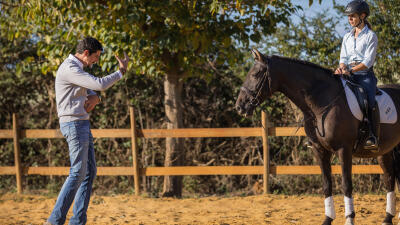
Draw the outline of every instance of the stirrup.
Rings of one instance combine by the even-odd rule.
[[[374,135],[372,135],[368,137],[364,144],[364,149],[371,150],[377,150],[378,146],[377,139]]]

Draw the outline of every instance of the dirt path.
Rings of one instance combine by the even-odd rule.
[[[182,199],[178,200],[167,198],[155,199],[125,195],[115,196],[92,196],[88,212],[88,224],[144,224],[148,225],[159,224],[216,224],[220,225],[237,224],[300,224],[304,225],[315,224],[321,224],[324,217],[323,196],[291,196],[275,195],[225,198],[219,197],[212,197],[193,199]],[[37,195],[26,195],[6,194],[0,197],[0,224],[43,224],[51,211],[56,199]],[[356,224],[381,224],[385,213],[385,196],[381,195],[355,195]],[[344,205],[342,196],[334,196],[337,218],[333,224],[344,224]],[[70,211],[68,218],[72,215]],[[397,218],[393,221],[398,222]]]

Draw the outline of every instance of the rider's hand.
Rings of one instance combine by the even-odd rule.
[[[344,66],[341,65],[335,70],[335,74],[340,75],[350,75],[349,71],[347,70],[346,66]]]
[[[349,70],[346,69],[342,74],[349,76],[351,75]]]
[[[119,58],[115,53],[115,56],[119,63],[119,67],[122,74],[126,74],[124,73],[126,72],[128,67],[128,63],[130,59],[128,55],[124,52],[124,56],[125,58],[123,59]]]
[[[342,73],[342,71],[340,67],[335,70],[334,74],[341,75]]]
[[[87,100],[85,102],[84,107],[87,113],[88,112],[89,112],[93,110],[96,105],[100,102],[100,98],[96,95],[89,95],[88,97],[87,95]]]

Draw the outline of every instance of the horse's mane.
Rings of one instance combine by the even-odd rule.
[[[272,59],[276,59],[275,58],[284,60],[309,66],[317,69],[321,69],[322,70],[330,75],[334,74],[332,70],[310,62],[297,59],[285,57],[281,56],[273,55],[271,57]]]

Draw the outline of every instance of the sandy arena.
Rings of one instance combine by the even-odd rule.
[[[94,195],[91,200],[88,211],[88,224],[144,224],[148,225],[159,224],[216,224],[220,225],[241,224],[300,224],[304,225],[321,224],[324,217],[323,196],[306,196],[262,195],[246,197],[216,197],[181,199],[161,198],[157,199],[137,197],[131,195],[99,196]],[[49,215],[57,198],[37,195],[29,195],[5,194],[0,197],[0,224],[42,224]],[[356,224],[381,224],[385,213],[385,205],[386,199],[384,195],[355,195]],[[342,196],[334,196],[337,218],[333,224],[344,224],[344,205]],[[393,222],[397,223],[398,219],[396,217]],[[400,208],[398,203],[396,209]],[[72,210],[70,210],[69,219]]]

